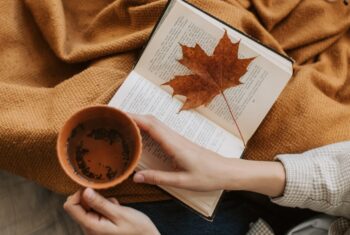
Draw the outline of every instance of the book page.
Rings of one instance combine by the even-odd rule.
[[[152,114],[175,131],[186,138],[195,143],[228,158],[240,158],[244,148],[240,139],[239,139],[219,126],[195,111],[188,111],[177,113],[182,104],[177,99],[173,99],[170,94],[160,88],[151,82],[143,78],[133,70],[129,75],[109,104],[109,105],[120,109],[126,112],[141,114]],[[222,191],[209,192],[201,193],[167,187],[162,187],[167,191],[184,202],[192,207],[197,209],[207,216],[213,211]],[[147,135],[142,134],[144,147],[141,160],[139,164],[139,169],[145,169],[149,168],[153,169],[172,170],[172,160],[163,151],[158,144]]]
[[[175,75],[184,75],[192,73],[185,67],[176,61],[182,57],[180,44],[193,47],[197,43],[205,50],[208,55],[212,54],[215,47],[226,29],[232,41],[235,42],[241,40],[239,51],[239,58],[257,57],[250,65],[247,72],[240,80],[243,84],[236,87],[228,89],[224,92],[234,113],[234,116],[243,134],[245,141],[249,140],[279,95],[291,76],[291,71],[286,71],[286,60],[282,56],[278,62],[278,55],[267,51],[256,43],[253,47],[251,40],[245,36],[241,36],[235,31],[212,18],[208,19],[208,16],[180,0],[176,0],[172,5],[170,10],[164,19],[149,43],[134,70],[147,79],[158,85],[171,94],[173,90],[168,86],[160,85],[174,78]],[[196,108],[199,112],[236,136],[240,137],[235,126],[227,106],[222,96],[218,95],[209,106]],[[184,101],[186,97],[174,96],[177,100]]]

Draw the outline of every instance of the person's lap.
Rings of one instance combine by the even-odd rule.
[[[271,225],[276,234],[280,234],[284,233],[289,229],[302,221],[316,214],[308,210],[304,210],[289,208],[285,208],[272,204],[267,198],[256,194],[237,192],[231,192],[225,194],[217,209],[213,222],[209,222],[182,205],[178,202],[173,200],[161,202],[145,203],[137,203],[128,205],[143,212],[148,215],[158,228],[161,234],[171,235],[188,234],[215,234],[220,235],[228,234],[232,235],[237,234],[245,234],[249,229],[250,223],[255,222],[260,218],[262,218]]]
[[[140,203],[128,205],[143,212],[148,215],[158,228],[161,234],[232,234],[245,234],[248,228],[250,222],[256,219],[255,212],[250,208],[248,204],[238,198],[235,200],[225,200],[219,207],[213,222],[209,222],[182,205],[176,201],[169,201],[153,203]]]

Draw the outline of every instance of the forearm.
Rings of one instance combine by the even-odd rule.
[[[285,187],[285,180],[286,182],[285,171],[283,165],[279,162],[258,161],[254,161],[238,159],[229,159],[229,162],[225,165],[227,166],[223,175],[226,178],[222,180],[225,182],[223,186],[226,190],[241,190],[255,192],[263,194],[268,196],[275,197],[282,195]]]
[[[223,187],[228,190],[245,190],[259,193],[274,197],[273,202],[283,206],[292,207],[307,208],[329,214],[339,216],[350,217],[350,142],[344,142],[315,149],[299,154],[286,154],[277,156],[279,161],[274,162],[252,161],[237,159],[226,160],[225,167],[221,177],[224,183]]]

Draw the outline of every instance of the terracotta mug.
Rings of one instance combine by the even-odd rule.
[[[125,113],[117,109],[103,105],[86,107],[73,115],[66,121],[59,133],[57,141],[57,152],[59,163],[67,175],[78,184],[84,187],[89,187],[97,190],[110,188],[119,184],[129,177],[135,169],[141,156],[142,146],[142,141],[140,131],[135,122]]]

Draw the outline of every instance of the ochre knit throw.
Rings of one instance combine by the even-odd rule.
[[[130,71],[137,57],[139,50],[146,42],[151,30],[166,4],[166,0],[87,0],[83,1],[61,0],[3,0],[0,4],[1,15],[0,36],[0,168],[35,181],[54,191],[66,194],[74,192],[79,188],[62,171],[56,158],[55,145],[58,131],[66,119],[76,111],[88,105],[107,103]],[[276,154],[300,152],[315,147],[343,140],[350,139],[350,29],[350,6],[346,6],[339,0],[333,4],[323,0],[264,0],[241,1],[235,0],[193,0],[191,2],[233,26],[247,33],[279,51],[287,54],[296,60],[294,76],[248,145],[244,158],[260,160],[272,160]],[[108,192],[123,202],[129,202],[165,199],[167,196],[155,187],[144,185],[136,185],[130,180]]]

